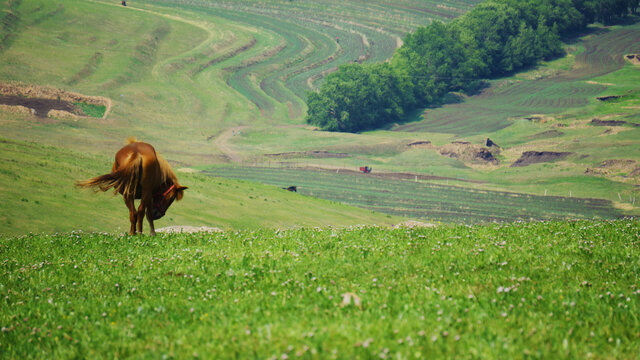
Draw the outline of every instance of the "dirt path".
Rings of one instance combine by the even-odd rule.
[[[235,135],[242,130],[247,128],[247,126],[236,126],[223,131],[220,135],[215,138],[214,143],[224,155],[225,155],[229,158],[231,162],[235,162],[237,163],[242,161],[242,157],[234,150],[228,146],[227,142]]]

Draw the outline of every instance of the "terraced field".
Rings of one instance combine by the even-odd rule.
[[[207,174],[221,177],[254,181],[285,187],[296,185],[299,193],[352,205],[384,213],[435,222],[439,221],[448,222],[474,223],[492,221],[504,221],[576,218],[602,218],[607,219],[621,217],[621,213],[612,207],[611,202],[603,200],[530,195],[505,192],[477,190],[456,186],[450,186],[420,181],[398,180],[370,174],[338,173],[331,171],[315,171],[303,169],[244,167],[214,167]]]
[[[625,63],[623,54],[640,52],[640,23],[630,27],[593,30],[591,34],[571,45],[575,52],[575,64],[569,70],[559,70],[536,79],[515,77],[491,81],[491,86],[480,94],[466,99],[461,103],[446,105],[440,108],[427,110],[424,114],[424,120],[395,127],[395,131],[420,132],[436,132],[451,133],[464,136],[495,131],[510,125],[512,120],[534,114],[550,114],[563,112],[569,109],[582,107],[595,101],[595,97],[608,89],[609,85],[591,82],[587,80],[621,69]]]
[[[261,115],[272,118],[278,103],[286,107],[289,119],[301,119],[305,109],[304,99],[306,91],[313,89],[322,77],[344,63],[371,61],[378,62],[386,60],[401,43],[401,38],[408,32],[435,19],[446,21],[467,12],[477,1],[473,0],[440,2],[404,0],[390,4],[383,1],[361,2],[349,2],[327,1],[322,2],[290,1],[236,1],[232,2],[212,1],[181,1],[166,0],[152,3],[169,7],[186,9],[211,16],[219,17],[252,29],[257,33],[269,33],[273,36],[268,39],[259,39],[251,46],[234,46],[244,51],[234,52],[227,62],[233,65],[222,67],[227,85],[236,90],[259,108]],[[212,60],[204,64],[217,63],[215,56]],[[251,51],[259,47],[263,51]]]

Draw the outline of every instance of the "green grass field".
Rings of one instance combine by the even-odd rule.
[[[52,235],[31,235],[0,239],[0,325],[0,357],[5,358],[272,358],[337,358],[437,358],[634,359],[640,351],[640,323],[637,316],[640,306],[638,222],[629,220],[526,223],[504,225],[385,229],[377,226],[338,230],[310,228],[229,232],[217,234],[161,235],[154,238],[75,232]]]
[[[78,231],[127,232],[129,228],[129,215],[121,196],[113,196],[112,192],[100,193],[74,188],[74,182],[109,172],[113,161],[110,157],[92,155],[33,143],[0,139],[0,185],[3,200],[0,204],[0,236]],[[155,222],[156,228],[174,225],[207,226],[228,230],[234,229],[285,228],[297,226],[324,226],[333,225],[338,227],[365,224],[395,224],[403,219],[305,196],[297,196],[277,187],[219,178],[215,179],[203,175],[178,172],[180,183],[189,187],[183,200],[174,204],[165,217]],[[144,230],[148,234],[148,224],[144,222]]]

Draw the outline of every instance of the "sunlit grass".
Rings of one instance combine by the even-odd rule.
[[[640,309],[640,257],[638,220],[607,222],[559,222],[402,229],[363,227],[342,230],[309,228],[143,237],[80,233],[29,236],[0,239],[0,354],[6,358],[115,357],[292,358],[522,358],[634,358],[640,350],[640,323],[636,315]]]

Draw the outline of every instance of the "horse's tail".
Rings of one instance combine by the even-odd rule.
[[[87,188],[97,188],[96,191],[107,191],[112,188],[114,189],[114,194],[120,193],[126,198],[135,197],[140,181],[142,162],[142,157],[136,154],[136,158],[132,160],[125,166],[113,172],[96,177],[83,181],[77,181],[75,186]]]

